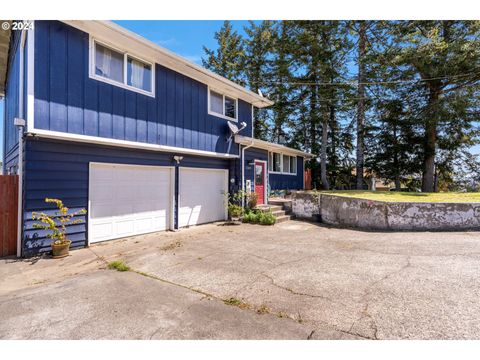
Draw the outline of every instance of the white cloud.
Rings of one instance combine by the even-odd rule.
[[[181,56],[189,61],[199,64],[201,64],[201,59],[202,59],[201,55],[195,54],[197,55],[190,55],[180,54],[180,56]]]

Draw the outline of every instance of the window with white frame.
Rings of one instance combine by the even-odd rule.
[[[139,59],[127,53],[117,50],[93,40],[92,51],[95,53],[91,57],[93,63],[91,66],[92,69],[91,74],[94,78],[116,85],[153,96],[154,73],[153,68],[153,64],[147,62]]]
[[[297,160],[296,156],[285,155],[281,153],[269,152],[269,171],[273,173],[288,174],[293,175],[297,173]]]
[[[222,94],[213,90],[209,90],[209,113],[213,115],[222,117],[227,119],[237,121],[237,99],[232,98],[228,96]]]

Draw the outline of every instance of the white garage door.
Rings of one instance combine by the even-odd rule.
[[[180,168],[179,181],[179,227],[183,227],[193,225],[223,220],[227,218],[226,203],[226,196],[228,181],[228,170],[208,169]]]
[[[89,190],[90,209],[89,214],[89,239],[90,243],[146,233],[165,230],[169,228],[172,206],[173,192],[172,188],[174,172],[172,168],[167,167],[90,163]]]

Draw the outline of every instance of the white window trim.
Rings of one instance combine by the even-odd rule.
[[[89,78],[100,81],[132,91],[155,98],[155,63],[150,62],[128,52],[118,48],[110,44],[90,36],[89,39]],[[123,83],[97,75],[95,73],[95,45],[96,43],[115,51],[123,54]],[[152,90],[150,91],[143,90],[127,84],[127,71],[128,57],[135,59],[151,66],[151,86]]]
[[[269,170],[269,173],[273,174],[297,176],[298,160],[297,156],[293,155],[290,155],[282,152],[278,152],[272,151],[274,152],[269,152],[268,156],[268,160],[270,164],[270,154],[272,154],[272,162],[273,160],[273,154],[275,153],[280,155],[280,167],[282,170],[282,171],[278,172],[278,171]],[[294,173],[290,172],[283,172],[283,158],[284,155],[287,156],[296,158],[295,171]],[[272,163],[272,167],[273,169],[273,165]]]
[[[213,88],[208,87],[208,98],[207,100],[208,114],[214,116],[231,121],[238,122],[238,99],[234,97],[229,95],[225,95],[222,91],[219,91]],[[222,103],[223,107],[223,114],[218,113],[210,110],[210,95],[211,91],[218,93],[218,94],[222,95],[223,101]],[[225,98],[226,96],[234,100],[235,100],[235,118],[227,117],[229,116],[224,115],[225,111]]]

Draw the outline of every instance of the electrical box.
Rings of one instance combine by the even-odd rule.
[[[250,179],[249,179],[245,181],[245,188],[247,193],[251,193],[252,189],[251,190],[252,183]]]
[[[25,127],[26,123],[24,119],[19,118],[15,117],[14,120],[14,126],[18,126]]]

